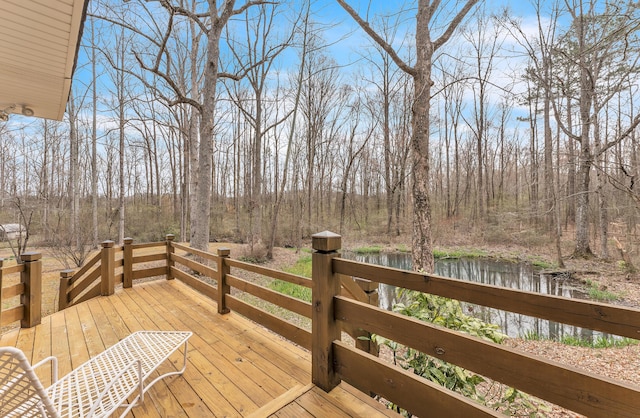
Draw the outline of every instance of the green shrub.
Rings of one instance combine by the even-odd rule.
[[[394,363],[420,376],[490,407],[509,415],[544,416],[545,407],[532,402],[526,394],[511,388],[507,389],[504,396],[496,400],[487,400],[478,390],[477,385],[485,380],[482,377],[457,366],[408,347],[404,347],[390,340],[375,335],[371,338],[379,344],[383,344],[390,348],[393,353]],[[395,305],[394,311],[428,322],[472,335],[479,338],[496,343],[501,343],[508,337],[499,330],[497,325],[487,323],[464,313],[460,302],[442,297],[415,291],[403,290],[401,294],[408,303]],[[407,411],[401,411],[397,406],[391,405],[406,416],[412,415]]]

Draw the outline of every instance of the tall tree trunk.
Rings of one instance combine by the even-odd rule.
[[[577,31],[579,55],[578,62],[580,75],[580,104],[579,108],[580,116],[580,151],[578,167],[578,176],[576,206],[576,232],[574,256],[581,257],[592,257],[593,255],[590,245],[589,216],[589,196],[590,176],[593,156],[591,151],[590,140],[591,115],[593,88],[592,81],[589,73],[585,43],[584,24],[584,17],[581,12],[577,18]]]
[[[418,5],[416,28],[416,62],[414,67],[408,66],[397,54],[393,48],[372,29],[345,0],[336,0],[344,8],[367,34],[390,55],[394,62],[414,79],[414,102],[412,108],[412,136],[411,140],[412,160],[412,177],[413,219],[412,256],[414,270],[432,272],[434,267],[434,260],[432,248],[431,210],[429,191],[430,173],[429,148],[430,122],[429,118],[432,80],[431,76],[433,53],[448,41],[465,16],[477,2],[477,0],[469,0],[463,4],[435,42],[431,38],[431,20],[437,16],[440,2],[436,0],[433,4],[428,0],[419,0]]]
[[[97,76],[96,63],[97,59],[96,55],[95,32],[94,34],[95,20],[92,19],[91,30],[91,35],[92,77],[93,81],[92,88],[92,126],[91,149],[91,199],[92,205],[91,209],[92,219],[92,246],[97,249],[99,236],[98,231],[98,179],[97,156]]]

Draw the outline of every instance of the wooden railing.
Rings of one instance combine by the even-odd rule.
[[[40,253],[26,252],[21,255],[22,264],[7,267],[3,267],[4,261],[0,258],[0,326],[6,326],[20,320],[21,327],[31,327],[41,322],[42,290],[41,279],[42,265]]]
[[[65,270],[60,273],[59,304],[58,308],[61,310],[100,295],[110,295],[114,293],[116,285],[122,283],[123,287],[130,288],[134,280],[157,276],[165,276],[168,270],[167,263],[167,248],[174,236],[167,236],[167,241],[141,244],[133,244],[133,239],[125,237],[123,246],[115,246],[113,241],[103,241],[101,250],[97,253],[83,266],[76,273],[72,270]],[[155,261],[163,261],[162,265],[135,269],[136,265],[149,263]],[[156,248],[161,251],[142,254],[137,253],[150,248]]]
[[[171,246],[174,250],[170,255],[171,266],[169,274],[217,301],[218,312],[223,314],[233,310],[266,327],[294,342],[306,348],[311,350],[311,335],[309,331],[253,305],[244,301],[232,293],[231,288],[250,294],[270,303],[283,307],[287,310],[311,319],[311,304],[254,283],[233,273],[237,271],[249,272],[310,288],[313,283],[310,279],[300,276],[229,258],[230,250],[225,248],[218,249],[216,255],[195,249],[182,244],[172,243]],[[187,254],[191,254],[203,260],[211,260],[216,265],[215,269],[188,257]]]
[[[341,341],[340,332],[342,324],[350,324],[490,378],[589,417],[636,416],[640,410],[640,388],[504,347],[500,345],[384,310],[339,296],[339,274],[366,278],[391,285],[556,321],[637,339],[640,335],[640,310],[527,292],[365,264],[339,258],[340,237],[329,233],[314,235],[313,274],[314,286],[313,302],[313,383],[329,391],[343,379],[366,393],[376,393],[419,416],[452,416],[452,410],[457,415],[496,415],[495,411],[483,407],[403,370],[390,365]]]
[[[312,382],[328,392],[343,380],[367,393],[375,393],[420,416],[498,416],[497,412],[400,368],[385,362],[361,348],[342,341],[341,331],[373,333],[513,387],[576,412],[592,417],[635,416],[640,409],[640,388],[473,337],[378,308],[369,304],[369,296],[354,283],[353,278],[405,288],[476,304],[537,317],[636,339],[640,339],[640,310],[515,290],[355,262],[340,258],[341,236],[327,232],[313,235],[312,280],[230,258],[230,249],[220,248],[215,255],[173,241],[173,236],[167,236],[166,242],[134,245],[130,240],[123,245],[121,263],[116,262],[114,246],[104,247],[99,257],[99,275],[110,274],[109,278],[99,278],[100,288],[108,294],[119,279],[129,288],[136,279],[164,274],[168,280],[178,279],[216,301],[219,314],[225,314],[233,310],[312,351]],[[311,303],[287,296],[259,284],[246,277],[247,272],[312,288],[313,295]],[[312,332],[249,303],[239,296],[242,291],[312,320]],[[154,247],[160,249],[157,253],[135,256],[134,251]],[[135,264],[164,261],[164,265],[134,269]],[[79,279],[64,288],[67,296],[84,281]],[[93,267],[79,270],[87,277],[97,274],[88,271],[98,269],[96,260]],[[122,266],[120,277],[110,272],[118,265]]]

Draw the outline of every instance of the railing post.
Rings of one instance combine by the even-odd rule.
[[[219,314],[225,314],[230,312],[230,309],[226,307],[226,296],[230,291],[230,287],[227,283],[226,275],[230,273],[230,266],[224,260],[230,256],[230,248],[217,248],[217,255],[218,256],[217,263],[218,281],[217,294],[218,298],[217,302]]]
[[[174,255],[175,249],[172,244],[175,238],[175,234],[166,234],[166,254],[167,258],[166,262],[167,268],[166,276],[167,280],[171,280],[175,278],[172,273],[171,269],[175,267],[175,262],[172,258],[173,253]]]
[[[133,238],[126,237],[123,241],[123,288],[131,288],[133,284],[133,247],[132,249]]]
[[[101,243],[102,247],[101,254],[101,295],[105,296],[112,295],[115,291],[115,254],[114,241],[108,240]]]
[[[24,307],[24,314],[21,323],[21,327],[26,328],[32,327],[41,323],[42,283],[42,268],[41,253],[29,252],[21,254],[21,259],[24,264],[24,270],[21,274],[21,281],[24,286],[24,292],[21,296],[21,303]]]
[[[59,297],[59,305],[58,310],[60,311],[66,309],[68,305],[69,301],[68,289],[71,284],[71,280],[74,274],[74,270],[68,269],[60,272]]]
[[[327,392],[331,390],[341,382],[335,372],[333,364],[333,341],[340,339],[341,330],[334,317],[334,297],[340,294],[340,277],[332,271],[332,259],[340,255],[338,251],[341,247],[341,236],[328,231],[312,235],[312,278],[313,282],[312,299],[312,382]]]
[[[3,268],[4,259],[0,257],[0,325],[2,322],[2,301],[4,300],[3,289],[4,288],[3,283],[3,273],[2,266]]]

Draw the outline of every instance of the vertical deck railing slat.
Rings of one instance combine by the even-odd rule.
[[[26,252],[20,255],[24,265],[24,269],[21,275],[21,281],[24,286],[24,291],[21,296],[21,302],[24,307],[24,314],[21,323],[21,327],[26,328],[32,327],[41,323],[42,286],[42,253]]]
[[[230,266],[224,262],[230,255],[230,249],[226,248],[219,248],[217,251],[217,278],[218,286],[217,297],[218,313],[223,314],[229,313],[230,309],[226,305],[226,295],[230,293],[230,287],[227,282],[227,275],[230,274]]]
[[[335,372],[333,362],[333,342],[340,339],[341,328],[334,318],[334,297],[340,294],[341,287],[340,276],[334,273],[332,267],[332,259],[339,256],[339,250],[341,246],[341,236],[330,232],[326,231],[312,236],[312,277],[313,281],[312,300],[312,382],[327,392],[331,390],[340,383],[340,379]]]

